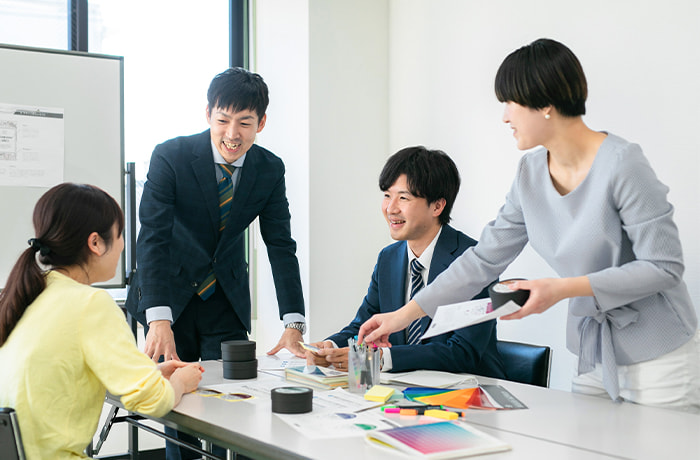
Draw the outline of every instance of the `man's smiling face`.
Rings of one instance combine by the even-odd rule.
[[[211,139],[219,152],[226,162],[232,163],[245,154],[252,146],[255,140],[257,133],[261,132],[265,125],[266,115],[259,120],[257,114],[253,111],[247,109],[237,112],[219,107],[216,107],[212,112],[207,106],[207,120],[210,126],[210,131]]]

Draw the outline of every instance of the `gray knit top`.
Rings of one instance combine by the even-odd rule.
[[[485,227],[477,245],[469,249],[432,283],[416,295],[415,300],[428,315],[433,316],[438,306],[468,300],[504,271],[529,241],[538,254],[562,277],[588,276],[595,297],[577,297],[569,299],[567,327],[567,348],[579,356],[579,373],[591,371],[596,363],[602,363],[605,388],[614,400],[619,396],[616,364],[625,365],[653,359],[680,347],[695,335],[697,318],[685,284],[682,278],[684,267],[678,231],[673,221],[673,207],[667,200],[668,187],[659,181],[639,146],[609,133],[601,146],[587,176],[576,189],[563,196],[555,189],[549,174],[546,149],[542,148],[524,155],[519,163],[516,177],[496,218]]]

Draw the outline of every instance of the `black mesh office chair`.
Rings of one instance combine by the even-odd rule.
[[[0,408],[0,457],[4,460],[26,460],[15,410],[11,408]]]
[[[507,379],[521,383],[545,387],[549,387],[549,379],[551,364],[552,351],[550,347],[544,346],[540,346],[517,342],[497,341],[497,348],[504,365]]]

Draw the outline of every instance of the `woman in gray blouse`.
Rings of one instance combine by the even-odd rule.
[[[565,45],[549,39],[540,39],[511,53],[500,66],[495,81],[496,96],[505,106],[503,121],[510,124],[520,151],[543,146],[522,156],[513,184],[496,218],[485,227],[477,245],[467,251],[407,305],[395,312],[374,316],[361,327],[359,339],[387,346],[389,333],[405,328],[414,318],[434,314],[438,306],[469,300],[493,279],[501,274],[528,243],[556,270],[560,278],[519,281],[512,288],[531,290],[529,300],[519,311],[503,319],[516,319],[545,311],[562,299],[568,299],[567,348],[578,356],[578,376],[574,378],[573,391],[609,396],[614,399],[700,412],[700,342],[695,311],[682,277],[684,266],[678,232],[672,219],[673,207],[667,200],[668,187],[660,182],[639,147],[611,133],[593,131],[583,123],[587,93],[586,79],[578,59]]]

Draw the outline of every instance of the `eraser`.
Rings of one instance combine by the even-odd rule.
[[[374,385],[365,393],[364,398],[371,401],[382,402],[386,402],[394,394],[394,389],[389,387],[378,385]]]
[[[459,417],[458,413],[449,411],[434,409],[424,411],[424,415],[443,419],[448,420],[453,420]]]
[[[418,411],[415,409],[400,409],[400,415],[403,415],[414,416],[418,415]]]
[[[388,408],[384,409],[384,413],[399,413],[403,410],[397,407],[392,407],[394,408]]]

